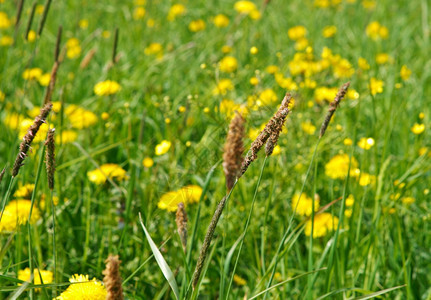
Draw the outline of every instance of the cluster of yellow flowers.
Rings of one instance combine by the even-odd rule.
[[[37,285],[44,284],[48,284],[53,282],[53,272],[46,270],[34,269],[33,276],[34,284]],[[31,272],[29,268],[24,268],[26,269],[20,270],[18,272],[18,279],[29,282],[31,278]],[[38,292],[42,289],[36,287],[35,291]]]
[[[43,73],[42,69],[38,68],[33,68],[24,70],[22,75],[23,79],[30,81],[36,80],[37,81],[38,81],[41,86],[48,86],[51,77],[50,73]]]
[[[77,58],[81,53],[82,50],[80,44],[79,40],[76,38],[70,38],[66,43],[67,52],[66,53],[67,57],[71,59]]]
[[[135,6],[136,5],[133,11],[133,19],[138,20],[142,19],[145,17],[146,11],[144,5],[145,7],[146,1],[144,0],[137,0],[139,1],[134,1]]]
[[[176,211],[178,207],[178,204],[182,202],[185,205],[191,204],[199,202],[202,192],[202,187],[195,185],[189,185],[175,191],[171,191],[162,195],[158,203],[158,207],[172,212]]]
[[[311,219],[306,222],[305,233],[308,237],[309,236],[311,235],[312,225],[313,227],[313,238],[323,237],[324,236],[329,232],[335,230],[338,226],[339,221],[338,217],[332,215],[332,214],[325,212],[319,214],[315,215],[313,221]],[[314,223],[314,227],[312,223],[312,221]]]
[[[382,25],[378,22],[376,21],[372,21],[366,28],[366,33],[371,39],[376,40],[383,39],[387,39],[389,35],[389,33],[388,28]]]
[[[94,93],[99,96],[104,96],[116,94],[119,90],[120,92],[121,87],[116,81],[106,80],[107,81],[98,82],[94,87]]]
[[[261,18],[261,14],[254,3],[250,1],[238,1],[234,4],[234,8],[239,14],[249,16],[252,20],[257,20]]]
[[[325,166],[325,175],[333,179],[345,179],[348,173],[349,167],[349,161],[350,163],[350,176],[356,178],[360,186],[366,186],[372,184],[374,184],[376,180],[376,176],[363,172],[358,168],[358,164],[357,160],[353,157],[351,157],[351,162],[348,154],[336,154]],[[374,145],[374,140],[371,138],[365,138],[364,142],[358,143],[358,146],[363,146],[365,150],[366,148],[371,148],[370,144]]]
[[[178,17],[183,15],[186,13],[186,9],[184,5],[180,4],[175,4],[173,5],[172,5],[168,13],[167,19],[169,20],[167,21],[173,21]]]
[[[91,171],[87,172],[87,175],[90,181],[98,185],[103,184],[109,179],[112,180],[117,179],[115,180],[122,181],[128,179],[128,177],[127,172],[118,165],[116,164],[108,163],[110,164],[104,164],[102,165],[98,168]]]

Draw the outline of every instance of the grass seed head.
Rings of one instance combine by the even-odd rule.
[[[120,300],[124,299],[123,294],[122,285],[122,281],[119,270],[120,264],[121,262],[118,255],[114,256],[110,254],[108,258],[105,262],[106,266],[105,270],[102,272],[104,276],[105,274],[103,281],[107,292],[106,299],[109,300]]]
[[[53,190],[54,186],[55,161],[55,142],[54,138],[55,130],[53,127],[53,129],[49,129],[46,141],[45,142],[46,147],[45,159],[47,174],[48,181],[48,185],[51,190]]]
[[[176,214],[176,220],[177,230],[180,237],[184,253],[186,252],[187,242],[187,238],[188,234],[187,225],[188,220],[186,210],[185,212],[185,207],[183,202],[182,202],[178,204],[178,208]]]

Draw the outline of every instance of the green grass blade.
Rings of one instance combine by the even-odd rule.
[[[143,223],[142,218],[140,212],[139,215],[139,220],[147,239],[156,260],[164,276],[168,282],[172,289],[177,300],[178,299],[179,300],[179,291],[178,286],[173,273],[156,245],[153,241],[144,224]]]

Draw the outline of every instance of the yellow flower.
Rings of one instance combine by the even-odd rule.
[[[403,197],[401,200],[403,204],[405,204],[409,205],[415,202],[415,198],[408,196],[410,197]]]
[[[258,48],[254,46],[250,48],[250,54],[254,55],[258,53]]]
[[[301,38],[296,41],[295,46],[294,45],[295,50],[299,51],[303,51],[305,49],[309,46],[309,42],[307,38],[303,37],[305,38]]]
[[[33,278],[34,282],[32,282],[36,285],[44,284],[48,284],[53,282],[53,272],[45,270],[34,269],[34,274]],[[31,273],[29,268],[25,268],[24,270],[19,270],[18,273],[18,279],[29,282],[31,277]],[[42,289],[39,288],[35,288],[36,292],[38,292]],[[42,276],[42,280],[41,282],[41,278]]]
[[[236,58],[231,56],[227,56],[222,59],[219,64],[220,71],[224,72],[229,73],[236,71],[237,67],[238,67],[238,63]]]
[[[116,164],[108,163],[109,164],[104,164],[102,165],[98,168],[91,171],[87,172],[87,176],[88,176],[90,181],[96,184],[102,184],[106,182],[108,178],[112,180],[117,179],[118,181],[122,181],[128,178],[126,171]]]
[[[146,157],[144,158],[142,163],[144,167],[149,168],[153,166],[154,164],[154,163],[153,159],[149,157]]]
[[[149,56],[150,55],[159,55],[163,53],[163,49],[161,44],[159,43],[151,43],[149,46],[144,49],[144,54]]]
[[[403,65],[400,71],[400,75],[403,81],[404,80],[408,80],[410,77],[412,73],[412,71],[405,65]]]
[[[243,286],[247,284],[247,281],[238,275],[236,273],[233,278],[233,280],[235,283],[236,284],[240,286]]]
[[[317,103],[320,103],[324,101],[332,102],[338,91],[338,89],[337,88],[319,87],[315,89],[314,94],[314,98]]]
[[[78,57],[81,53],[81,48],[79,40],[75,38],[70,38],[66,43],[67,52],[66,54],[68,58],[72,59]]]
[[[4,35],[0,37],[0,46],[8,46],[12,45],[14,41],[12,37],[5,35]]]
[[[301,123],[301,127],[304,132],[309,135],[313,135],[315,133],[316,127],[309,121],[305,122],[303,122]]]
[[[366,9],[371,10],[375,8],[376,6],[376,1],[374,0],[363,0],[362,2],[362,6]]]
[[[5,118],[4,121],[5,125],[9,127],[10,129],[15,130],[19,128],[21,123],[25,118],[26,117],[17,113],[7,113]]]
[[[33,184],[25,184],[17,189],[14,194],[14,197],[17,198],[26,199],[30,199],[35,185]]]
[[[136,7],[133,12],[133,19],[137,20],[142,19],[143,19],[146,13],[146,11],[144,7]]]
[[[330,1],[328,0],[315,0],[314,2],[314,6],[317,7],[324,8],[328,8],[330,5]]]
[[[39,4],[39,5],[36,6],[35,13],[39,15],[41,15],[44,11],[44,7],[45,9],[44,5]]]
[[[299,193],[297,193],[293,196],[291,206],[294,212],[296,208],[296,214],[304,216],[310,216],[312,213],[312,204],[313,200],[310,196],[309,198],[305,193],[302,193],[301,198]],[[319,209],[320,205],[320,199],[319,197],[315,197],[314,202],[314,209],[315,213]]]
[[[40,78],[41,77],[43,73],[41,69],[39,68],[31,68],[33,69],[28,69],[24,70],[23,74],[22,75],[23,79],[28,80],[32,80],[36,79],[36,80]]]
[[[411,129],[411,130],[414,134],[418,135],[424,132],[425,128],[425,126],[426,125],[422,124],[415,123]]]
[[[351,193],[346,199],[345,201],[345,205],[348,207],[350,207],[354,205],[354,201],[355,201],[354,197]]]
[[[189,30],[193,32],[196,32],[204,30],[206,28],[206,24],[205,24],[204,20],[200,19],[192,21],[191,21],[188,26]]]
[[[109,80],[105,80],[107,81],[98,82],[95,86],[94,89],[94,93],[99,96],[102,96],[116,94],[121,88],[121,87],[117,82]]]
[[[202,188],[196,185],[188,185],[176,191],[171,191],[162,195],[158,203],[158,207],[161,209],[165,209],[171,212],[177,211],[178,204],[182,202],[186,205],[199,202],[202,192]]]
[[[253,2],[249,1],[238,1],[234,4],[234,8],[238,13],[248,15],[253,12],[258,10],[256,6]]]
[[[59,143],[61,143],[60,142],[64,144],[71,143],[77,140],[77,136],[78,136],[76,132],[72,130],[63,130],[61,133],[61,134],[60,138],[56,138],[56,142]]]
[[[88,28],[89,22],[87,19],[81,19],[79,22],[79,26],[81,29],[85,29]]]
[[[162,155],[168,152],[171,146],[171,142],[166,140],[163,140],[160,144],[156,145],[155,150],[155,154],[158,156]]]
[[[333,179],[343,179],[347,176],[348,172],[349,162],[349,156],[346,154],[338,154],[333,157],[325,166],[325,175]],[[351,170],[353,170],[357,168],[358,167],[358,163],[354,157],[352,157],[351,160]]]
[[[370,138],[363,137],[365,138],[361,138],[358,142],[358,146],[363,149],[365,150],[369,150],[373,145],[374,147],[375,142],[373,138],[369,137]]]
[[[391,57],[386,53],[378,53],[376,56],[376,60],[377,64],[384,64],[388,63],[391,59]]]
[[[270,74],[274,74],[278,72],[279,71],[279,67],[275,65],[270,65],[266,67],[265,70],[266,72]]]
[[[6,206],[1,220],[0,221],[0,232],[7,231],[13,231],[17,229],[17,226],[23,225],[27,223],[28,218],[31,206],[31,200],[26,200],[21,199],[17,200],[11,200],[7,206]],[[35,207],[33,207],[32,214],[30,221],[31,224],[35,223],[36,221],[40,219],[40,215],[39,210]]]
[[[300,25],[293,27],[288,30],[288,36],[291,40],[295,40],[296,41],[302,38],[304,38],[307,32],[306,28],[303,26]]]
[[[46,74],[41,75],[38,79],[40,85],[43,86],[48,86],[50,82],[51,76],[52,75],[48,73],[44,73]]]
[[[183,15],[186,13],[186,9],[184,5],[180,4],[175,4],[173,5],[172,5],[169,11],[167,18],[170,21],[174,21],[178,15],[179,16]]]
[[[324,213],[319,214],[314,217],[313,236],[313,238],[323,237],[324,236],[329,232],[335,230],[338,226],[339,221],[337,217],[332,215],[329,213],[324,212]],[[309,220],[306,222],[305,233],[307,236],[311,236],[312,220]]]
[[[366,27],[366,33],[370,38],[374,40],[383,39],[387,39],[389,34],[389,32],[387,28],[376,21],[372,22]]]
[[[3,102],[5,98],[5,94],[0,90],[0,102]]]
[[[84,109],[78,106],[71,104],[65,110],[65,114],[68,118],[70,122],[72,127],[78,129],[83,129],[88,127],[96,123],[97,121],[97,116],[92,112]]]
[[[384,82],[381,80],[379,80],[373,77],[370,80],[369,87],[372,95],[375,95],[383,92],[383,91]]]
[[[336,34],[337,30],[336,26],[332,25],[333,26],[325,26],[322,33],[324,35],[322,36],[326,38],[330,38],[332,37]]]
[[[333,64],[333,68],[335,77],[340,78],[344,78],[351,77],[354,73],[355,71],[353,67],[348,60],[344,59],[340,59],[340,60],[334,63]]]
[[[69,280],[72,284],[58,297],[55,299],[62,300],[75,300],[79,299],[94,300],[105,300],[106,298],[107,292],[102,282],[99,281],[94,278],[90,281],[88,275],[82,275],[74,274]]]
[[[37,36],[35,31],[31,30],[28,33],[28,34],[27,38],[29,42],[34,42],[36,40]]]
[[[227,27],[229,24],[229,18],[225,15],[223,14],[219,14],[214,17],[213,22],[215,26],[220,28]]]
[[[251,80],[249,81],[251,85],[255,86],[259,83],[259,79],[257,77],[253,77],[249,79]]]
[[[359,68],[363,70],[367,70],[370,69],[370,66],[365,58],[360,57],[358,60],[358,64]]]
[[[372,184],[374,184],[376,180],[376,176],[363,172],[360,173],[359,181],[359,185],[362,186],[366,186]]]
[[[9,18],[7,14],[1,11],[0,12],[0,29],[5,29],[11,26],[12,22]]]
[[[26,118],[27,119],[23,119],[19,125],[19,138],[22,139],[26,134],[31,125],[34,123],[34,120]],[[40,127],[33,141],[35,142],[39,142],[45,140],[46,136],[47,133],[49,128],[47,123],[43,123]]]
[[[265,105],[269,105],[277,101],[278,99],[278,98],[275,92],[271,89],[266,89],[261,92],[260,93],[256,103],[258,106]]]
[[[277,155],[281,153],[281,147],[278,145],[277,144],[274,148],[272,155],[274,156]]]
[[[345,144],[343,145],[350,146],[354,143],[353,142],[350,138],[345,138],[347,139],[344,139],[343,143]]]
[[[212,91],[213,95],[226,95],[228,90],[233,90],[234,88],[232,81],[229,79],[220,79],[220,80],[217,85]]]

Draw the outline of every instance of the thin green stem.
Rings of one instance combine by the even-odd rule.
[[[228,288],[226,294],[226,299],[228,299],[229,293],[230,290],[233,282],[233,280],[238,263],[239,259],[242,249],[244,243],[245,237],[247,233],[251,218],[253,211],[254,206],[257,196],[262,177],[266,164],[268,157],[269,156],[265,156],[265,157],[260,173],[255,189],[253,199],[251,205],[251,206],[248,217],[245,224],[244,229],[239,247],[238,253],[235,262],[231,277],[229,283]]]
[[[57,282],[56,278],[57,270],[57,265],[56,246],[56,228],[55,221],[56,211],[55,206],[53,200],[53,192],[54,191],[50,190],[49,195],[50,199],[52,216],[53,228],[52,244],[53,250],[53,261],[54,267],[53,282],[55,283]],[[55,286],[53,289],[53,298],[56,298],[57,294],[57,289]]]

